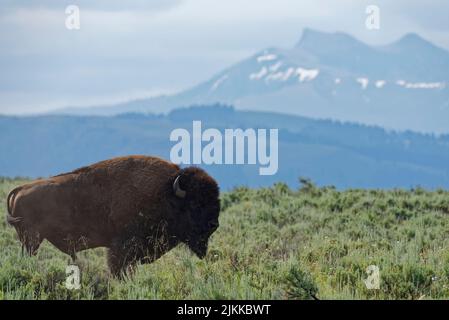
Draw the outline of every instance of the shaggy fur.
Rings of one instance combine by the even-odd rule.
[[[7,199],[8,214],[7,219],[8,223],[14,226],[22,244],[30,255],[34,255],[45,238],[63,252],[75,259],[76,252],[94,247],[107,247],[109,268],[113,274],[118,275],[137,262],[149,263],[155,260],[181,242],[186,243],[192,251],[201,258],[206,255],[208,238],[217,229],[220,206],[218,185],[206,172],[199,168],[192,167],[181,169],[176,165],[156,157],[130,156],[104,161],[44,180],[35,181],[12,190]],[[178,175],[180,188],[186,191],[185,198],[177,197],[173,189],[173,183]]]

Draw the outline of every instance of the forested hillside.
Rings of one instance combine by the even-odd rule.
[[[214,106],[210,107],[194,107],[175,110],[167,115],[126,114],[112,117],[78,116],[0,117],[0,147],[3,151],[0,158],[0,175],[12,177],[18,176],[33,177],[53,175],[116,156],[135,154],[156,155],[169,160],[170,150],[175,143],[169,140],[171,130],[184,127],[191,133],[193,120],[202,120],[202,129],[215,128],[223,132],[228,128],[279,129],[279,171],[273,176],[259,176],[259,165],[204,165],[205,169],[215,177],[224,191],[243,184],[251,187],[268,186],[280,180],[294,187],[298,176],[309,177],[319,185],[333,185],[339,188],[389,188],[400,187],[409,188],[419,186],[428,188],[449,187],[449,137],[428,135],[409,132],[391,132],[380,128],[323,120],[313,120],[306,118],[269,113],[237,111],[230,107]]]

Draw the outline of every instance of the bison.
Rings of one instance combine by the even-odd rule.
[[[15,228],[23,248],[32,256],[36,253],[42,241],[46,239],[61,251],[76,259],[76,253],[89,248],[104,247],[108,248],[108,264],[112,275],[121,276],[138,262],[151,263],[179,244],[184,242],[200,259],[206,255],[209,237],[219,226],[218,218],[220,209],[219,188],[215,180],[203,170],[195,167],[181,168],[177,165],[156,157],[138,156],[127,156],[104,161],[46,179],[38,180],[21,186],[11,191],[7,199],[7,222]]]

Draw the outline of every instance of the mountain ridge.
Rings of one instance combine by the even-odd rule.
[[[392,43],[384,46],[370,46],[343,32],[327,33],[305,28],[299,42],[292,48],[285,49],[273,47],[260,50],[251,56],[224,69],[205,81],[175,95],[139,100],[108,107],[80,109],[73,108],[58,111],[59,114],[91,114],[110,115],[127,112],[143,112],[166,113],[176,108],[197,104],[229,103],[241,110],[267,111],[272,110],[282,113],[309,117],[317,119],[326,118],[372,125],[378,125],[388,129],[443,133],[449,132],[449,124],[441,119],[449,119],[449,53],[415,34],[409,33]]]

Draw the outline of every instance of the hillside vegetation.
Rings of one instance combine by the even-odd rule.
[[[220,226],[211,239],[208,254],[204,260],[198,260],[185,246],[179,246],[151,265],[140,265],[133,277],[120,281],[110,277],[107,269],[104,249],[89,250],[79,254],[78,264],[82,275],[81,290],[69,290],[65,288],[65,269],[71,260],[45,241],[36,257],[21,256],[20,244],[13,228],[5,225],[5,200],[9,190],[25,181],[0,179],[0,299],[277,299],[449,299],[449,192],[440,190],[430,192],[422,189],[381,191],[377,190],[356,190],[338,191],[332,187],[318,188],[308,181],[303,180],[299,190],[292,190],[284,184],[277,184],[269,188],[256,189],[240,188],[222,194],[222,212],[220,218]],[[366,268],[370,265],[377,265],[380,271],[380,290],[368,290],[363,280],[367,277]]]

